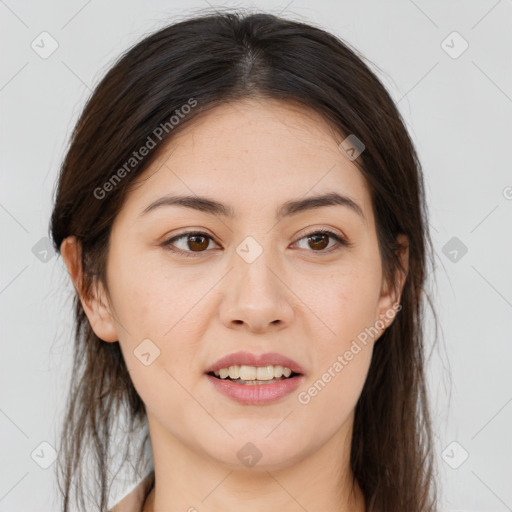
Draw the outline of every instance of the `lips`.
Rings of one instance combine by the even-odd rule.
[[[300,386],[305,378],[304,375],[299,375],[272,383],[268,383],[257,385],[246,385],[237,383],[233,381],[219,379],[207,374],[206,378],[217,392],[232,401],[242,405],[262,406],[280,402],[285,399],[291,397],[293,392]]]
[[[237,365],[242,366],[242,365],[260,367],[271,365],[278,365],[289,368],[293,372],[297,374],[304,374],[304,369],[295,361],[288,357],[278,353],[273,353],[255,354],[244,351],[240,351],[228,355],[218,360],[206,369],[205,373],[211,373],[215,371]]]

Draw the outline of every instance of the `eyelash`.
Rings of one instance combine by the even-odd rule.
[[[213,241],[213,238],[206,233],[194,231],[189,231],[169,239],[161,244],[174,253],[178,253],[186,257],[196,257],[208,251],[185,251],[172,246],[172,243],[182,238],[185,238],[189,236],[201,236],[209,239]],[[328,250],[310,251],[314,253],[320,253],[320,255],[327,254],[338,250],[345,246],[349,247],[351,244],[337,234],[329,230],[324,230],[320,229],[306,234],[294,243],[317,234],[327,235],[338,243],[338,247],[333,250],[332,247]]]

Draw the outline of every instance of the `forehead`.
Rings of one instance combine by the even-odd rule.
[[[136,186],[130,194],[127,206],[141,211],[148,202],[169,193],[215,197],[233,206],[235,215],[241,215],[247,210],[257,209],[263,212],[267,204],[270,212],[287,200],[334,191],[349,197],[359,204],[367,219],[370,215],[370,199],[365,180],[359,168],[338,148],[345,135],[336,133],[320,114],[306,107],[287,101],[264,99],[245,99],[235,102],[229,102],[200,114],[168,141],[157,159],[136,180]]]

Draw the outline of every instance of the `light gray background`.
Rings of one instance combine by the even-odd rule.
[[[512,280],[509,266],[512,253],[512,175],[510,162],[512,106],[512,4],[511,0],[433,1],[273,1],[251,3],[212,3],[216,6],[250,6],[317,23],[351,43],[384,72],[375,70],[401,108],[424,167],[436,255],[436,301],[442,333],[428,368],[434,409],[443,511],[512,511],[512,392],[510,367],[512,360]],[[0,68],[1,150],[0,220],[2,229],[0,289],[1,332],[0,415],[0,512],[24,512],[57,510],[54,464],[45,469],[39,465],[51,462],[51,449],[43,441],[55,447],[69,374],[72,320],[70,302],[71,290],[62,260],[44,251],[54,184],[73,126],[87,96],[117,56],[136,40],[178,17],[209,6],[205,1],[44,1],[0,0],[0,32],[3,60]],[[33,41],[40,46],[43,30],[58,42],[58,49],[45,60],[30,47]],[[121,482],[115,498],[122,496],[136,482]],[[460,56],[465,39],[470,46]],[[464,255],[460,243],[468,248]]]

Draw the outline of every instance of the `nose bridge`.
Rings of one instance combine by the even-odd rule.
[[[279,292],[278,280],[275,274],[279,272],[280,262],[275,250],[272,246],[272,238],[260,236],[258,241],[254,236],[247,236],[236,248],[234,262],[235,267],[234,271],[237,289],[245,294],[260,296],[260,300],[267,300],[267,295],[274,296]]]
[[[221,315],[225,323],[246,323],[252,328],[261,329],[271,324],[289,322],[291,318],[292,310],[284,277],[279,275],[282,271],[281,262],[276,251],[271,247],[272,237],[260,237],[266,240],[262,243],[252,236],[248,236],[237,246],[233,255],[233,267],[229,275],[227,284],[228,288],[224,298]]]

